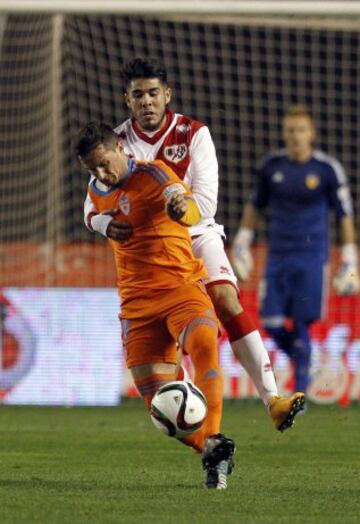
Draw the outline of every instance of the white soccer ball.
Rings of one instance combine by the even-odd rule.
[[[161,387],[155,394],[151,403],[151,418],[156,428],[165,434],[171,437],[181,438],[198,430],[201,426],[207,414],[207,404],[206,399],[202,392],[194,384],[183,381],[173,381]]]

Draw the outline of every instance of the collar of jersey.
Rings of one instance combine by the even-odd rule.
[[[156,143],[164,134],[168,129],[172,122],[173,121],[174,113],[167,109],[166,112],[166,120],[164,124],[159,131],[157,131],[154,135],[150,136],[143,132],[138,124],[134,118],[132,118],[132,126],[135,132],[139,138],[148,143],[152,145]]]
[[[128,170],[127,174],[124,179],[122,179],[119,183],[105,191],[103,191],[96,186],[96,183],[97,179],[95,178],[92,180],[91,185],[92,189],[96,194],[101,195],[108,195],[110,194],[124,185],[128,180],[136,167],[136,163],[133,159],[129,159],[128,164]]]

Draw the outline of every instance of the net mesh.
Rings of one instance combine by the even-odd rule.
[[[180,19],[146,18],[127,16],[65,16],[60,19],[62,31],[59,49],[54,41],[54,17],[28,16],[7,16],[1,41],[0,68],[1,95],[0,100],[0,190],[3,197],[0,202],[1,285],[30,285],[38,284],[111,286],[114,282],[112,256],[102,238],[88,233],[83,224],[82,207],[87,181],[80,171],[72,150],[72,138],[81,125],[92,119],[102,119],[115,126],[126,117],[127,112],[122,100],[120,71],[123,63],[136,55],[156,56],[165,62],[173,92],[172,108],[208,123],[217,148],[220,167],[220,190],[217,220],[225,226],[230,239],[236,230],[244,201],[249,197],[255,165],[268,150],[278,148],[281,143],[281,116],[288,105],[295,103],[306,103],[314,113],[318,128],[319,145],[342,161],[349,176],[357,210],[360,198],[359,97],[359,75],[357,65],[360,33],[350,20],[333,21],[307,19],[297,24],[295,19],[261,21]],[[60,56],[59,62],[54,61],[54,52]],[[58,63],[57,77],[53,65]]]

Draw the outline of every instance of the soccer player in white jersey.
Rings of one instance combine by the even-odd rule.
[[[259,171],[251,201],[245,207],[241,224],[233,245],[233,263],[240,277],[246,280],[251,270],[252,262],[250,248],[259,212],[266,208],[270,210],[269,235],[269,251],[262,289],[261,306],[261,316],[264,327],[277,344],[293,361],[295,369],[295,388],[305,391],[308,385],[311,354],[310,325],[322,316],[326,282],[325,278],[329,247],[329,211],[334,211],[339,225],[342,247],[341,251],[342,265],[334,280],[335,289],[340,294],[355,294],[359,292],[358,260],[351,198],[346,176],[340,162],[314,147],[315,127],[312,116],[305,106],[293,106],[286,113],[283,122],[283,135],[286,148],[266,157]],[[292,319],[292,328],[287,327],[287,319]]]
[[[191,228],[192,248],[195,256],[203,259],[209,276],[205,283],[217,314],[228,335],[234,354],[251,377],[264,403],[267,407],[275,427],[281,431],[292,425],[295,415],[304,405],[304,393],[298,393],[289,398],[279,397],[271,364],[259,332],[239,302],[236,276],[225,253],[223,241],[224,237],[223,227],[215,223],[214,217],[217,206],[218,184],[218,164],[214,145],[208,128],[202,123],[180,114],[171,112],[168,108],[172,93],[167,81],[167,73],[163,65],[156,61],[136,58],[125,65],[123,69],[125,100],[132,116],[115,129],[128,154],[139,160],[162,160],[172,168],[180,178],[190,186],[201,213],[202,218],[199,224]],[[116,221],[111,214],[100,215],[89,196],[85,202],[85,222],[90,229],[118,241],[126,240],[131,233],[128,224]]]

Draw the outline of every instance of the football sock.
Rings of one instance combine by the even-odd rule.
[[[146,406],[150,409],[152,399],[157,390],[162,386],[171,381],[175,380],[174,374],[153,374],[141,379],[136,379],[135,382],[136,386],[145,402]]]
[[[184,381],[193,383],[193,382],[188,372],[184,366],[180,365],[178,371],[177,375],[176,380],[180,381]]]
[[[241,364],[247,372],[253,381],[265,405],[267,406],[270,398],[278,394],[275,378],[269,357],[259,332],[255,327],[250,317],[243,311],[235,316],[223,325],[226,330],[234,353]]]
[[[223,398],[223,376],[219,365],[217,345],[218,326],[216,322],[210,324],[208,318],[195,318],[186,330],[183,344],[184,348],[191,357],[195,371],[195,377],[194,382],[200,389],[206,397],[208,406],[208,413],[201,430],[190,436],[185,438],[185,442],[200,451],[203,447],[205,439],[209,436],[220,432],[220,427],[222,414]]]
[[[294,354],[293,358],[295,365],[295,374],[296,390],[305,392],[309,382],[309,372],[311,360],[311,342],[308,325],[303,322],[295,321],[294,326]]]

